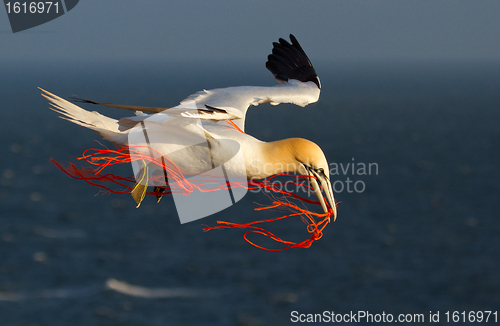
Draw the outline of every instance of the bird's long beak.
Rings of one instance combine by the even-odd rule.
[[[314,190],[316,194],[325,213],[329,212],[326,203],[321,190],[322,187],[329,204],[329,205],[333,211],[333,218],[335,222],[337,215],[336,205],[330,181],[326,175],[320,174],[312,169],[308,169],[309,171],[314,177],[308,178],[310,183]],[[321,188],[320,187],[317,180],[321,183]]]

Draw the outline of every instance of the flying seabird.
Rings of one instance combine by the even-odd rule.
[[[121,105],[102,103],[84,99],[72,99],[76,101],[135,111],[136,115],[118,120],[107,117],[98,113],[85,110],[76,105],[40,88],[43,96],[51,102],[51,109],[61,114],[64,119],[93,130],[119,148],[130,144],[131,131],[140,125],[162,142],[154,148],[163,154],[175,151],[177,142],[166,136],[178,131],[185,137],[201,137],[207,139],[215,157],[225,162],[224,156],[231,151],[228,144],[236,142],[243,153],[244,166],[225,165],[227,173],[235,175],[241,174],[250,180],[261,179],[280,173],[294,173],[307,176],[325,213],[332,211],[334,220],[337,214],[335,201],[329,177],[329,167],[324,154],[320,147],[311,141],[300,138],[292,138],[269,142],[261,141],[244,132],[246,112],[250,105],[290,103],[303,107],[318,100],[320,95],[321,83],[309,59],[294,36],[290,35],[291,43],[281,38],[273,44],[273,48],[266,65],[279,84],[275,86],[267,87],[243,86],[204,90],[191,95],[175,107],[167,108]],[[179,168],[186,174],[197,174],[206,170],[206,165],[197,155],[196,150],[184,151]],[[228,128],[227,120],[232,122],[233,128]],[[145,126],[144,121],[154,122]],[[214,163],[211,150],[212,167]],[[140,205],[140,200],[134,197]]]

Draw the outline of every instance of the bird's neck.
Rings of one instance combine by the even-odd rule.
[[[262,158],[260,165],[261,170],[259,174],[261,178],[281,173],[295,173],[299,171],[300,166],[295,157],[294,146],[294,139],[286,139],[262,144]]]

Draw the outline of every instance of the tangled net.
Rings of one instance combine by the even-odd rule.
[[[64,167],[52,158],[51,161],[66,174],[75,179],[83,180],[89,184],[101,188],[105,193],[130,194],[137,185],[135,176],[124,177],[110,173],[103,173],[104,169],[117,164],[130,163],[134,161],[142,161],[154,164],[159,169],[164,171],[175,182],[166,184],[160,188],[154,187],[155,191],[146,191],[146,186],[140,200],[146,195],[160,196],[177,192],[187,195],[195,190],[206,192],[238,187],[243,187],[249,190],[262,190],[272,201],[271,205],[263,206],[253,209],[257,211],[276,209],[283,211],[285,215],[275,218],[250,222],[242,224],[223,221],[217,221],[217,225],[203,228],[204,232],[216,229],[241,228],[249,230],[244,233],[243,238],[252,245],[258,248],[269,251],[280,251],[295,248],[307,248],[322,237],[324,229],[333,215],[331,207],[327,213],[318,213],[308,210],[304,203],[320,205],[319,201],[309,199],[279,187],[280,183],[272,179],[279,177],[292,177],[296,180],[289,183],[309,192],[313,189],[307,184],[302,183],[307,176],[300,176],[293,174],[277,174],[262,180],[246,180],[229,184],[226,180],[216,181],[218,180],[196,182],[196,180],[184,178],[182,173],[178,167],[152,148],[145,146],[127,146],[117,150],[91,148],[84,151],[78,159],[87,162],[90,166],[78,168],[75,164],[71,163]],[[299,216],[307,226],[307,232],[312,236],[300,242],[285,241],[259,225],[284,219]],[[262,246],[248,239],[248,235],[253,233],[263,235],[285,246],[275,249]],[[158,156],[142,154],[145,149],[156,152]],[[299,203],[303,206],[299,208]]]

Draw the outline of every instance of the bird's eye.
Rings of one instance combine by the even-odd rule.
[[[324,169],[323,168],[319,168],[318,171],[320,173],[324,174]]]

